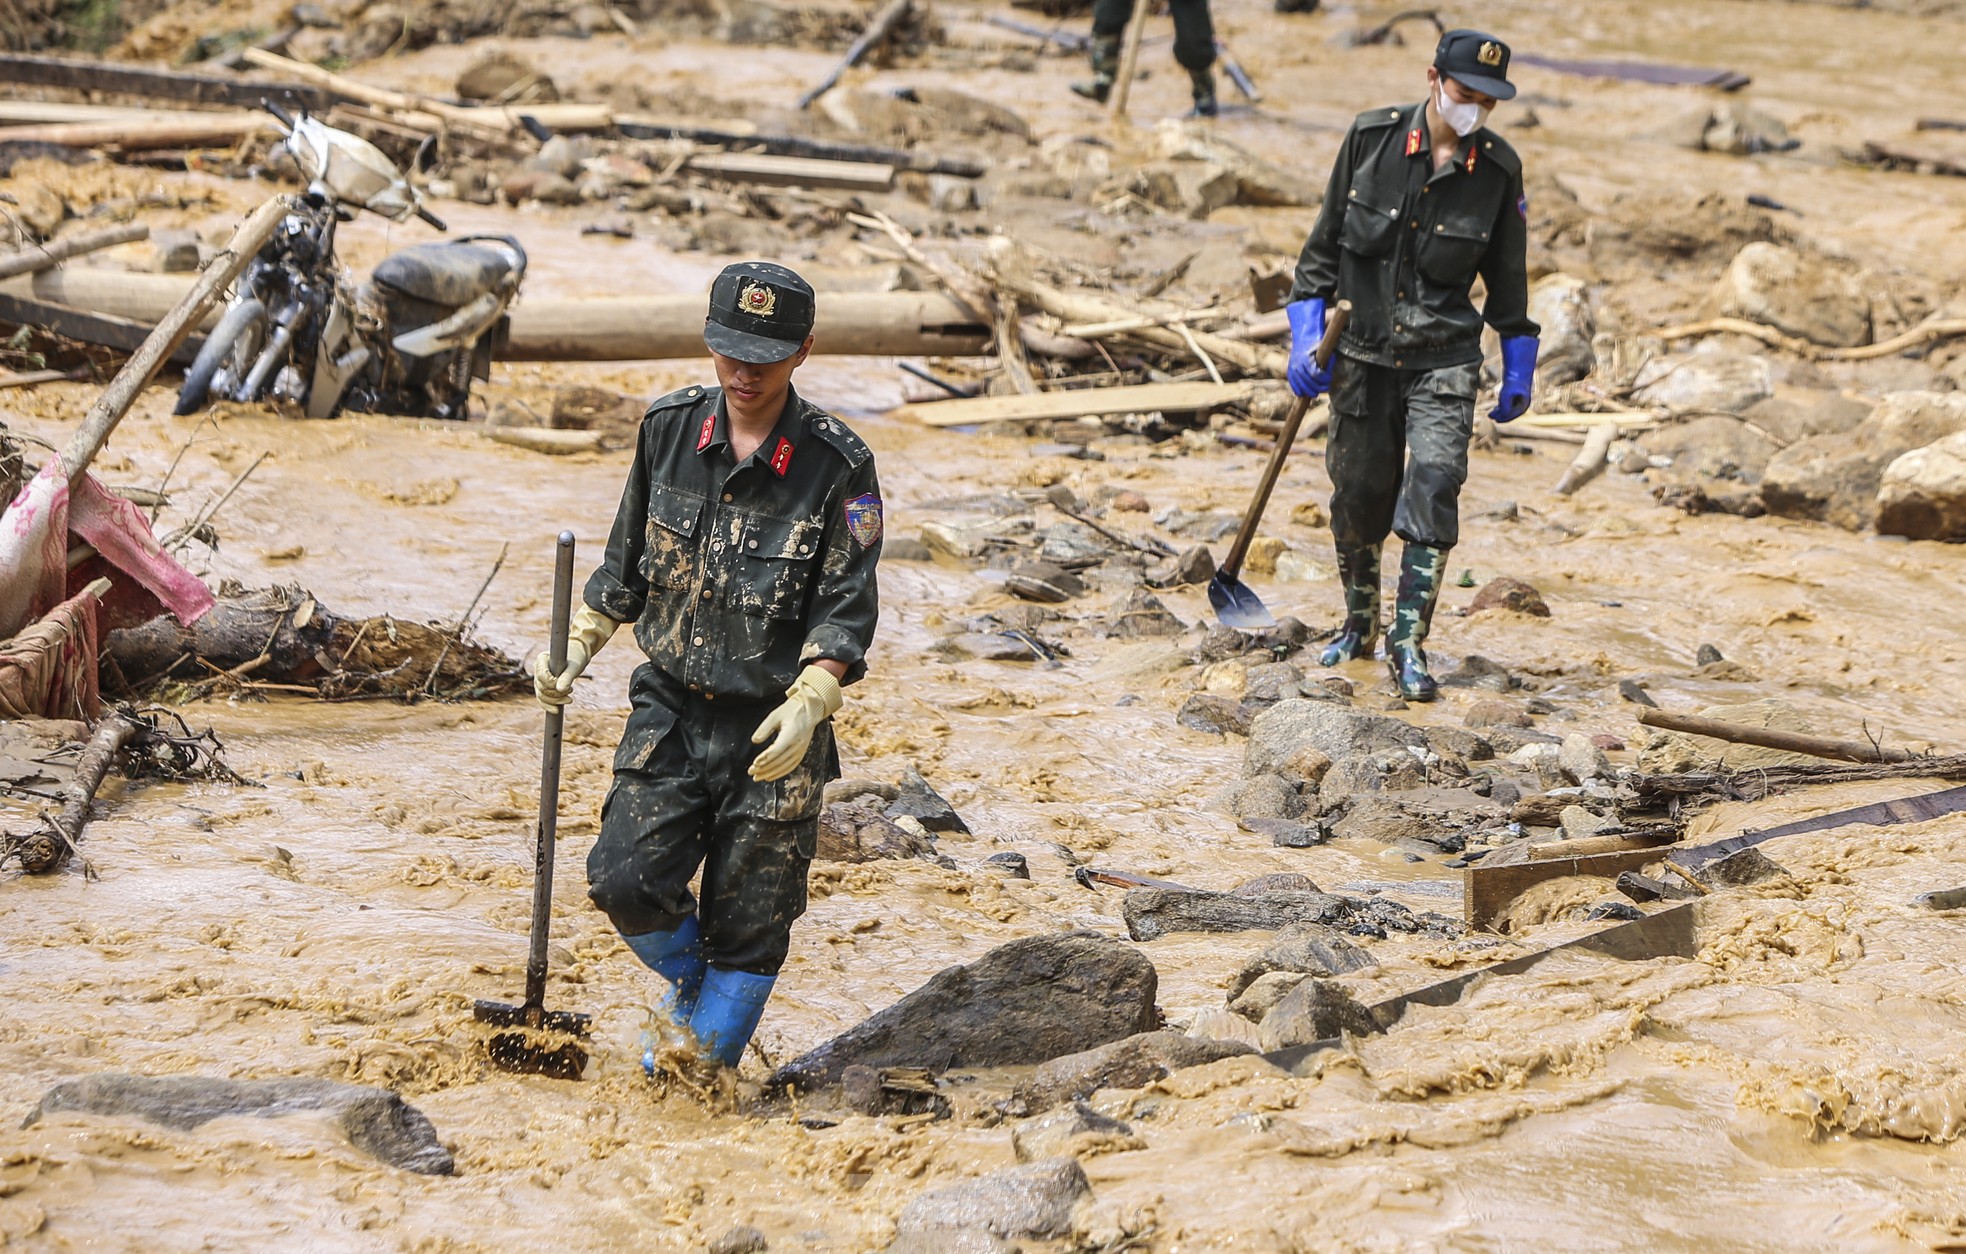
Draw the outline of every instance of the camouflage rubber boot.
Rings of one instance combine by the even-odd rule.
[[[1192,109],[1187,116],[1191,118],[1215,118],[1218,113],[1215,77],[1211,68],[1206,67],[1199,69],[1189,69],[1194,103]]]
[[[1422,645],[1428,635],[1444,579],[1448,550],[1408,542],[1404,547],[1393,622],[1387,637],[1387,664],[1401,697],[1409,701],[1430,702],[1437,698],[1437,683],[1431,675]]]
[[[1093,36],[1090,45],[1090,60],[1093,76],[1089,81],[1073,83],[1070,88],[1074,93],[1100,104],[1106,103],[1117,78],[1120,44],[1119,36]]]
[[[1346,600],[1346,617],[1340,634],[1322,652],[1319,659],[1322,666],[1331,667],[1362,657],[1370,658],[1380,630],[1381,545],[1353,548],[1339,547],[1338,562]]]

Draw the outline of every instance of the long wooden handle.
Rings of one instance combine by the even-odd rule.
[[[1133,16],[1126,30],[1124,47],[1109,105],[1110,116],[1115,119],[1125,118],[1131,83],[1137,71],[1138,59],[1151,0],[1135,0]]]
[[[1905,750],[1884,748],[1867,741],[1857,741],[1730,723],[1698,716],[1674,713],[1656,709],[1641,709],[1638,721],[1647,726],[1721,740],[1830,759],[1858,762],[1900,762],[1910,760],[1914,755]]]
[[[1233,544],[1219,569],[1230,579],[1237,578],[1266,507],[1310,405],[1310,399],[1300,397],[1295,399],[1285,419],[1274,449]],[[1327,366],[1335,353],[1339,339],[1349,320],[1353,305],[1347,300],[1340,300],[1327,321],[1323,336],[1314,352],[1319,368]]]
[[[558,801],[564,720],[563,707],[556,707],[546,715],[541,768],[540,799],[535,856],[535,883],[525,1001],[527,1012],[542,1015],[548,962],[547,953],[553,886]],[[565,670],[572,594],[575,540],[572,531],[563,531],[558,536],[548,662],[556,675]]]

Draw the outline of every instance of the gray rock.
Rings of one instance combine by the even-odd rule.
[[[1592,779],[1612,778],[1612,768],[1608,758],[1595,744],[1590,737],[1580,733],[1571,733],[1565,737],[1560,748],[1559,767],[1572,783],[1581,785]]]
[[[1270,774],[1243,781],[1236,791],[1232,812],[1239,821],[1250,819],[1296,819],[1304,813],[1305,804],[1297,789],[1278,775]]]
[[[949,803],[929,785],[923,776],[912,766],[905,769],[899,784],[899,795],[884,813],[889,818],[913,817],[930,831],[970,833],[971,829]]]
[[[1378,1029],[1366,1007],[1335,981],[1312,978],[1296,986],[1266,1016],[1260,1026],[1262,1046],[1265,1052],[1337,1037],[1346,1033],[1369,1034]]]
[[[1146,1144],[1127,1123],[1096,1112],[1082,1100],[1075,1100],[1068,1106],[1020,1123],[1012,1129],[1013,1149],[1020,1163],[1059,1158],[1081,1158],[1102,1152],[1120,1152],[1145,1148]]]
[[[1119,638],[1163,637],[1180,634],[1186,627],[1160,600],[1145,589],[1141,588],[1129,593],[1116,603],[1110,613],[1109,634]]]
[[[1912,904],[1918,908],[1934,911],[1945,911],[1957,909],[1966,905],[1966,887],[1931,891],[1914,897]]]
[[[1027,880],[1031,878],[1027,860],[1023,854],[1015,852],[1005,852],[992,855],[985,860],[987,864],[995,866],[1010,878]]]
[[[732,1228],[707,1246],[706,1254],[762,1254],[770,1247],[764,1234],[756,1228],[741,1225]]]
[[[1357,799],[1342,819],[1332,825],[1333,836],[1345,839],[1365,839],[1392,846],[1404,839],[1421,837],[1432,826],[1426,817],[1412,813],[1392,799],[1378,796],[1365,796]]]
[[[1440,726],[1427,726],[1422,729],[1428,747],[1436,754],[1444,757],[1451,755],[1470,762],[1492,760],[1495,755],[1493,744],[1486,738],[1469,730]]]
[[[1320,814],[1330,814],[1359,797],[1384,791],[1395,791],[1422,787],[1426,781],[1424,769],[1416,757],[1402,748],[1388,751],[1351,756],[1337,760],[1322,778],[1318,790],[1318,806]]]
[[[1152,963],[1131,946],[1086,931],[1026,938],[997,947],[973,963],[947,968],[898,1002],[779,1069],[772,1086],[816,1090],[836,1081],[846,1066],[917,1066],[939,1071],[954,1066],[995,1066],[1039,1063],[1084,1048],[1154,1028],[1157,976]]]
[[[1550,609],[1538,589],[1526,582],[1509,576],[1499,576],[1485,584],[1478,590],[1469,607],[1470,614],[1492,609],[1504,609],[1539,617],[1550,617]]]
[[[1351,942],[1333,928],[1315,923],[1292,924],[1280,931],[1258,955],[1247,962],[1231,983],[1228,996],[1232,1002],[1264,975],[1281,972],[1327,978],[1367,969],[1377,964],[1369,952]]]
[[[1272,971],[1259,976],[1229,1002],[1228,1007],[1232,1012],[1254,1023],[1260,1023],[1283,998],[1299,984],[1312,977],[1307,973],[1288,971]]]
[[[1696,879],[1708,888],[1715,889],[1749,886],[1788,877],[1783,867],[1756,849],[1750,847],[1714,863],[1694,873]]]
[[[1584,917],[1585,921],[1613,921],[1626,922],[1635,921],[1644,917],[1644,913],[1629,903],[1612,900],[1606,900],[1595,903],[1586,910]]]
[[[1254,1052],[1246,1043],[1191,1037],[1173,1030],[1150,1031],[1044,1063],[1016,1086],[1013,1094],[1033,1111],[1047,1110],[1059,1103],[1086,1098],[1102,1088],[1139,1088],[1177,1070]]]
[[[880,556],[880,561],[932,562],[935,554],[927,545],[917,538],[905,537],[891,537],[884,542]]]
[[[1617,820],[1597,814],[1580,805],[1565,805],[1559,813],[1559,824],[1566,839],[1575,840],[1601,835],[1618,830],[1621,826]]]
[[[1529,315],[1542,328],[1535,380],[1539,390],[1579,380],[1590,374],[1596,363],[1592,342],[1596,334],[1595,316],[1584,281],[1568,274],[1554,273],[1539,280],[1530,288]]]
[[[1696,666],[1703,667],[1725,660],[1723,655],[1716,645],[1709,643],[1701,643],[1698,647],[1696,653]]]
[[[1216,572],[1216,565],[1211,552],[1206,545],[1194,545],[1181,552],[1174,561],[1172,570],[1159,581],[1158,586],[1172,587],[1207,583]]]
[[[1759,356],[1707,350],[1676,358],[1655,358],[1637,373],[1634,396],[1643,405],[1660,407],[1676,412],[1699,411],[1737,414],[1772,394],[1773,380],[1767,360]]]
[[[978,660],[983,661],[1032,662],[1038,659],[1031,647],[1011,636],[999,633],[964,632],[938,640],[928,648],[928,653],[948,661]]]
[[[982,1229],[963,1229],[903,1230],[883,1249],[882,1254],[1020,1254],[1022,1247]]]
[[[1320,888],[1310,877],[1298,872],[1281,872],[1261,875],[1248,880],[1231,890],[1233,894],[1240,896],[1260,896],[1275,892],[1320,892]]]
[[[1090,1185],[1076,1160],[1067,1158],[1050,1160],[1005,1170],[918,1196],[904,1208],[898,1225],[901,1230],[923,1232],[977,1229],[1000,1236],[1047,1238],[1064,1235],[1070,1229],[1073,1207],[1090,1193]]]
[[[1298,698],[1281,701],[1252,720],[1242,773],[1247,777],[1277,772],[1301,747],[1310,746],[1335,763],[1344,758],[1407,745],[1425,745],[1425,733],[1400,720],[1353,710],[1325,702]]]
[[[1959,433],[1897,457],[1883,470],[1878,497],[1877,531],[1882,534],[1904,536],[1913,539],[1952,542],[1966,541],[1966,433]]]
[[[1870,342],[1871,314],[1869,299],[1854,272],[1787,247],[1769,242],[1752,242],[1740,250],[1717,285],[1711,299],[1713,310],[1719,316],[1745,319],[1775,328],[1787,335],[1830,347],[1853,347]]]
[[[1274,662],[1250,666],[1247,670],[1243,697],[1245,701],[1270,705],[1282,700],[1298,697],[1304,676],[1299,668],[1288,662]]]
[[[1217,735],[1233,734],[1246,736],[1257,709],[1241,702],[1213,694],[1197,693],[1187,699],[1175,716],[1178,724],[1189,729]]]
[[[1327,923],[1344,921],[1350,914],[1350,903],[1344,898],[1322,893],[1274,893],[1252,898],[1206,891],[1144,888],[1127,891],[1121,909],[1133,940],[1148,941],[1173,932],[1220,932],[1279,929],[1289,924],[1306,922]]]
[[[1274,846],[1285,848],[1310,848],[1326,843],[1331,837],[1330,830],[1317,822],[1307,823],[1270,819],[1239,820],[1239,825],[1246,830],[1270,837]]]
[[[49,1089],[21,1125],[28,1128],[47,1115],[69,1111],[140,1118],[172,1129],[191,1130],[214,1118],[232,1115],[274,1117],[303,1112],[322,1112],[334,1115],[353,1146],[389,1165],[420,1174],[452,1174],[454,1162],[429,1119],[391,1090],[316,1078],[237,1080],[192,1076],[140,1076],[112,1072],[60,1083]]]
[[[1083,524],[1075,522],[1060,522],[1039,533],[1042,540],[1038,555],[1042,561],[1074,569],[1096,565],[1106,560],[1114,548],[1112,542]]]
[[[935,856],[934,843],[901,826],[882,813],[883,802],[878,794],[868,793],[844,802],[825,805],[820,816],[816,860],[855,863],[886,859],[903,859]]]
[[[1913,391],[1886,394],[1860,426],[1849,432],[1808,437],[1780,451],[1769,462],[1762,479],[1761,495],[1769,513],[1825,521],[1851,529],[1867,529],[1876,519],[1879,493],[1886,468],[1905,454],[1966,430],[1966,394]]]

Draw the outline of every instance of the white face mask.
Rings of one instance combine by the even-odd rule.
[[[1466,137],[1482,127],[1492,109],[1471,103],[1457,103],[1450,100],[1445,93],[1443,84],[1436,82],[1436,107],[1443,120],[1460,136]]]

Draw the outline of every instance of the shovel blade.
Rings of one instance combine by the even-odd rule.
[[[1223,626],[1245,630],[1255,630],[1275,626],[1275,619],[1258,596],[1237,578],[1218,571],[1210,581],[1207,591],[1210,603]]]
[[[543,1033],[575,1038],[586,1038],[592,1021],[589,1015],[574,1012],[546,1010],[542,1007],[476,1000],[473,1015],[480,1023],[523,1030],[494,1034],[488,1043],[488,1053],[495,1067],[518,1074],[538,1074],[572,1081],[579,1078],[590,1056],[578,1039],[550,1043],[542,1039]]]

